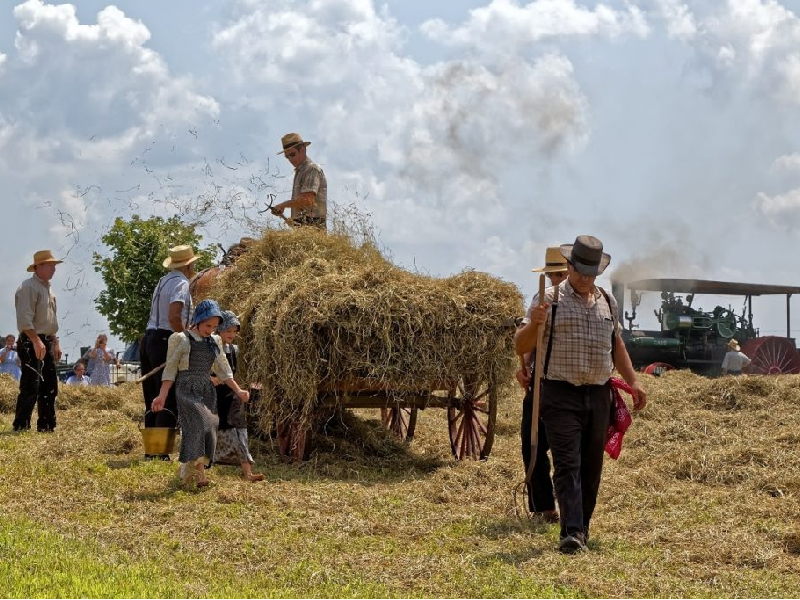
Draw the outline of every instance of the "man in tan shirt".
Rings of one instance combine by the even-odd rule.
[[[58,391],[58,384],[54,353],[58,328],[56,297],[51,291],[50,282],[55,273],[56,265],[64,262],[53,257],[51,250],[42,250],[35,253],[33,262],[26,270],[34,274],[16,289],[15,300],[17,325],[20,332],[17,345],[21,366],[20,391],[17,400],[15,418],[13,424],[14,431],[29,430],[34,403],[37,407],[37,430],[41,432],[52,432],[56,427],[55,401]]]
[[[310,142],[303,141],[300,135],[296,133],[290,133],[282,137],[283,150],[277,154],[284,154],[295,169],[291,199],[278,204],[271,209],[273,214],[281,216],[286,208],[291,209],[291,221],[296,225],[311,225],[326,230],[327,208],[327,182],[323,170],[307,156],[306,149]]]

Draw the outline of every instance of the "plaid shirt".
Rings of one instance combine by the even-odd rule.
[[[295,173],[293,182],[292,199],[296,199],[301,193],[313,192],[315,195],[313,208],[309,209],[290,209],[292,219],[296,219],[304,216],[316,218],[326,218],[327,214],[327,185],[326,178],[322,169],[315,163],[308,159],[295,168]]]
[[[565,381],[574,385],[603,384],[610,378],[613,368],[611,349],[614,321],[611,316],[617,312],[617,303],[613,296],[609,295],[610,306],[599,289],[595,286],[587,301],[580,297],[573,289],[568,279],[559,284],[559,301],[553,334],[551,355],[545,379]],[[552,314],[552,309],[548,314],[543,334],[543,346],[546,350],[550,333]],[[552,302],[555,287],[550,287],[545,292],[545,302]],[[538,293],[532,301],[532,306],[538,304]]]

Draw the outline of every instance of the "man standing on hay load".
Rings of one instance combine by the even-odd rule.
[[[538,327],[543,327],[544,361],[542,376],[540,416],[543,420],[555,467],[554,482],[560,513],[560,550],[565,553],[574,553],[585,549],[601,479],[604,449],[612,406],[610,379],[614,366],[631,388],[635,411],[646,405],[646,393],[638,381],[617,325],[617,304],[613,296],[595,284],[595,278],[603,272],[610,262],[610,256],[603,252],[602,241],[592,236],[577,236],[574,244],[561,245],[560,250],[568,263],[568,278],[558,286],[559,302],[552,306],[555,286],[546,290],[544,302],[540,307],[538,296],[534,297],[530,313],[532,326],[519,329],[515,335],[516,352],[521,355],[536,349]]]
[[[162,264],[171,271],[161,278],[153,294],[150,314],[145,334],[140,345],[141,371],[146,375],[166,363],[169,337],[176,332],[182,332],[188,327],[192,309],[192,301],[188,283],[194,275],[194,263],[197,259],[190,245],[180,245],[170,248],[168,257]],[[151,411],[153,401],[160,393],[162,382],[162,373],[158,371],[146,378],[142,383],[145,408],[145,427],[160,427],[175,428],[177,420],[177,405],[175,397],[175,390],[171,389],[166,401],[165,410],[157,413]],[[145,460],[157,459],[170,460],[169,455],[145,455]]]
[[[13,427],[14,431],[29,430],[34,403],[37,407],[37,432],[53,432],[56,426],[55,401],[58,391],[58,383],[55,361],[56,334],[58,330],[56,297],[51,291],[50,282],[55,273],[56,266],[64,261],[54,258],[50,250],[41,250],[34,254],[33,262],[26,270],[34,274],[17,288],[15,296],[17,326],[20,333],[17,343],[17,350],[21,364],[20,384]]]
[[[307,156],[306,149],[310,142],[303,141],[300,135],[296,133],[289,133],[282,137],[283,150],[277,154],[284,154],[295,169],[291,199],[278,204],[270,209],[273,214],[283,217],[283,213],[286,208],[290,209],[290,220],[295,225],[310,225],[325,230],[327,214],[327,184],[325,175],[322,169]]]

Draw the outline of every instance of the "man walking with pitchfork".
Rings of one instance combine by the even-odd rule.
[[[646,405],[646,393],[639,383],[617,326],[617,304],[614,298],[595,284],[595,278],[603,272],[612,258],[603,251],[602,241],[592,236],[577,236],[574,244],[561,245],[560,252],[568,261],[568,279],[544,292],[544,302],[534,297],[531,310],[531,327],[521,327],[514,336],[518,356],[536,350],[542,357],[540,410],[554,462],[554,484],[559,507],[561,527],[559,549],[566,554],[585,550],[602,474],[603,456],[612,404],[610,378],[614,367],[631,388],[635,411]],[[560,297],[556,310],[550,310],[556,292]],[[534,419],[538,412],[533,406]]]

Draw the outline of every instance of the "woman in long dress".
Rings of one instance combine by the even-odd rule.
[[[88,353],[88,359],[86,371],[88,376],[90,377],[91,385],[99,385],[108,387],[112,385],[110,375],[112,362],[119,367],[119,361],[115,356],[113,351],[107,348],[108,337],[102,333],[97,336],[95,346]]]
[[[240,465],[244,479],[251,482],[263,481],[263,474],[251,472],[254,461],[249,449],[245,406],[229,387],[221,385],[218,378],[212,376],[212,383],[216,386],[219,423],[215,460],[217,464]],[[222,310],[222,321],[217,330],[222,341],[225,354],[233,373],[236,374],[238,358],[238,346],[233,343],[240,329],[240,323],[234,312]]]
[[[21,361],[16,351],[15,340],[15,336],[10,334],[5,339],[5,344],[0,352],[0,373],[5,373],[13,377],[15,380],[19,380],[21,376]]]
[[[204,467],[213,463],[217,439],[218,422],[216,394],[210,378],[211,371],[244,402],[249,401],[249,393],[238,386],[223,351],[220,338],[213,333],[222,320],[222,315],[216,300],[205,300],[197,304],[189,331],[173,333],[169,338],[166,364],[162,377],[162,384],[159,394],[153,401],[151,408],[155,413],[163,409],[170,388],[175,385],[177,403],[182,434],[179,459],[181,463],[180,476],[186,486],[194,480],[199,488],[209,484]]]

